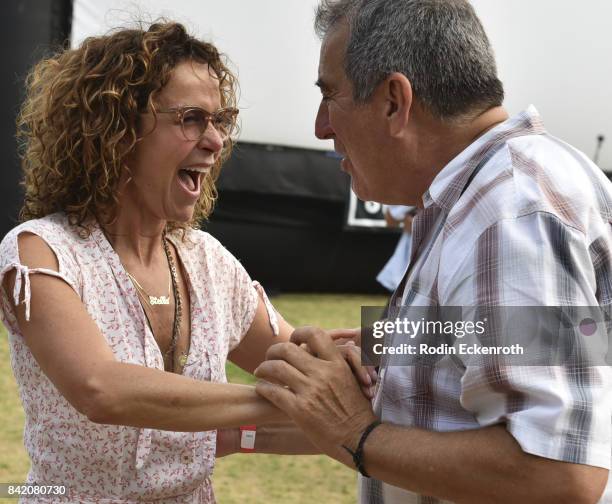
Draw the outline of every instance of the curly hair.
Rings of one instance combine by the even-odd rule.
[[[25,196],[19,219],[23,221],[62,211],[88,235],[90,229],[89,222],[95,218],[103,227],[116,217],[118,184],[123,170],[129,170],[125,163],[126,156],[133,150],[139,138],[140,114],[149,110],[155,113],[154,98],[168,82],[172,71],[180,62],[187,61],[208,64],[219,80],[222,107],[236,106],[237,80],[214,45],[193,38],[180,23],[162,21],[150,25],[147,29],[120,29],[103,36],[87,38],[78,48],[64,50],[36,64],[26,79],[26,97],[17,119],[17,136],[22,167]],[[215,184],[222,164],[230,154],[234,141],[230,138],[225,143],[218,161],[206,177],[191,221],[187,223],[168,222],[168,229],[198,227],[200,221],[211,214],[217,195]]]

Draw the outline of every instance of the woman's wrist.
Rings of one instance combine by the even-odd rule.
[[[218,458],[236,453],[240,451],[240,428],[230,428],[228,429],[221,429],[217,430],[216,445],[216,457]]]
[[[260,403],[261,408],[257,417],[256,423],[259,425],[263,424],[282,423],[290,421],[290,420],[286,413],[285,413],[270,402],[268,400],[257,394],[257,398]]]

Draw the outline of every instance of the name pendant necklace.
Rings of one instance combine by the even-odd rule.
[[[135,286],[140,292],[143,297],[148,300],[149,305],[153,306],[156,305],[170,305],[171,283],[171,273],[169,270],[168,277],[168,295],[154,296],[149,294],[145,290],[135,277],[133,276],[126,270],[127,275],[131,279]]]

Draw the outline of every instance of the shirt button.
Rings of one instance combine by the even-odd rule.
[[[185,452],[181,455],[181,459],[182,463],[187,464],[191,463],[192,461],[192,457],[191,453]]]

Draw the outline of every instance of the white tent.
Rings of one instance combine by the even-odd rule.
[[[211,40],[228,55],[238,69],[241,85],[242,141],[320,149],[332,149],[330,142],[321,142],[313,136],[313,124],[320,94],[315,87],[319,44],[311,26],[317,0],[175,0],[170,4],[164,0],[74,0],[72,41],[76,45],[86,36],[105,32],[111,27],[128,24],[135,20],[150,20],[162,15],[184,22],[194,33]],[[586,0],[582,2],[560,2],[556,0],[471,0],[490,37],[497,56],[499,71],[506,88],[506,107],[514,114],[533,102],[539,110],[549,131],[574,145],[593,158],[598,134],[607,136],[599,160],[600,167],[612,172],[612,38],[610,31],[612,4],[609,0]]]

